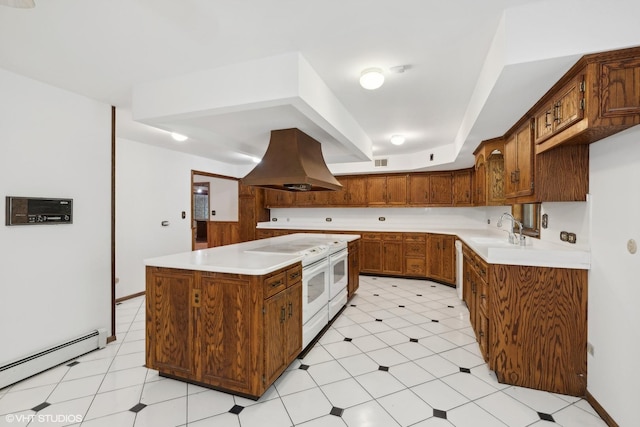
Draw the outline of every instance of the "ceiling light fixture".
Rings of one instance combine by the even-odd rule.
[[[384,75],[381,69],[377,68],[369,68],[362,71],[361,76],[359,82],[362,87],[368,90],[373,90],[381,87],[384,82]]]
[[[16,8],[34,8],[35,4],[34,0],[0,0],[0,5],[5,6]]]
[[[405,138],[403,135],[395,134],[397,135],[392,135],[390,139],[390,142],[395,145],[401,145],[405,142]]]
[[[183,142],[187,140],[189,138],[186,136],[175,132],[171,132],[171,135],[174,140],[179,142]]]

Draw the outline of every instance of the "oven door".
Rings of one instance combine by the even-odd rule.
[[[348,282],[348,250],[346,248],[334,254],[331,254],[329,259],[330,265],[330,284],[329,299],[332,299],[346,289]]]
[[[329,287],[329,262],[327,257],[303,267],[302,275],[303,287],[303,305],[302,309],[303,317],[303,325],[312,317],[322,309],[326,309],[328,303]]]

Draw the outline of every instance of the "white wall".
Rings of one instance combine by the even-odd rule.
[[[191,171],[195,170],[229,176],[237,176],[238,171],[232,166],[204,158],[172,151],[120,138],[116,141],[116,276],[119,280],[116,289],[116,298],[132,295],[145,290],[143,259],[191,250]],[[165,227],[161,226],[162,221],[169,221],[169,226]],[[182,219],[181,215],[184,210],[186,218]]]
[[[0,69],[0,197],[15,196],[73,198],[73,224],[60,225],[0,226],[0,365],[97,328],[105,328],[110,332],[111,307],[110,242],[111,106],[16,75]]]
[[[627,251],[627,240],[632,239],[640,243],[640,146],[640,128],[636,127],[593,144],[590,148],[590,181],[592,230],[591,235],[592,261],[589,280],[588,339],[595,346],[594,357],[588,356],[588,390],[608,412],[620,426],[638,425],[638,403],[640,399],[640,372],[636,367],[640,350],[640,266],[640,252],[633,255]]]

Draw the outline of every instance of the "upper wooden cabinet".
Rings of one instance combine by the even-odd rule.
[[[269,189],[265,189],[265,206],[269,208],[280,207],[290,207],[293,205],[294,197],[294,193],[286,191],[277,190]]]
[[[339,176],[335,178],[343,185],[343,190],[331,191],[327,191],[327,200],[326,204],[330,206],[366,206],[366,176]]]
[[[428,205],[430,200],[429,193],[430,190],[429,183],[430,174],[421,173],[419,174],[408,174],[408,205]]]
[[[505,154],[504,158],[505,176],[505,197],[509,198],[532,195],[534,190],[534,157],[531,122],[527,120],[522,124],[512,133],[505,137]]]
[[[584,56],[563,76],[527,114],[534,118],[536,153],[541,153],[563,144],[589,144],[640,123],[640,47],[635,47]]]
[[[407,202],[407,175],[369,175],[367,178],[367,205],[373,206],[405,205]]]
[[[431,173],[429,181],[429,191],[430,205],[453,206],[453,176],[452,172],[439,172],[437,173]]]
[[[472,191],[472,179],[473,169],[467,169],[465,170],[455,171],[453,174],[453,206],[473,206]]]
[[[485,206],[505,205],[504,182],[505,175],[504,170],[504,138],[500,137],[484,141],[474,150],[475,162],[474,189],[474,204],[478,206]]]

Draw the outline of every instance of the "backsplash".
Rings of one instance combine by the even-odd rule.
[[[590,204],[588,200],[587,202],[546,202],[542,204],[541,215],[548,214],[548,228],[541,228],[541,240],[565,245],[576,248],[588,248],[590,245]],[[564,231],[576,234],[576,243],[573,244],[561,241],[559,237],[561,231]]]

